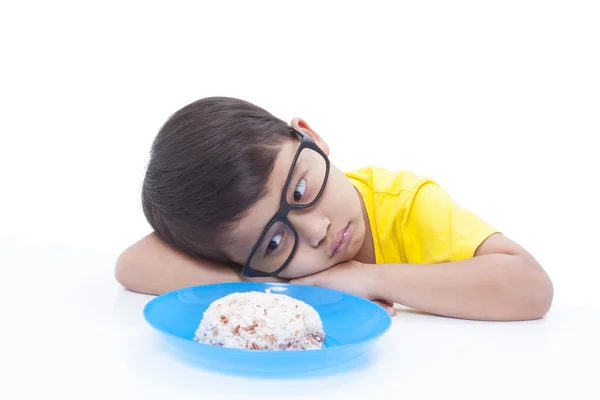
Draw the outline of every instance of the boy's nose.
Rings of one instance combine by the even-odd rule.
[[[307,213],[292,213],[288,214],[288,218],[298,232],[300,239],[306,240],[309,245],[313,247],[317,247],[326,239],[328,230],[331,222],[328,218],[322,215]]]

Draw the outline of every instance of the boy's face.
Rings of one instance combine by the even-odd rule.
[[[327,183],[318,201],[311,208],[291,210],[286,217],[298,233],[298,241],[296,251],[287,266],[278,276],[289,279],[311,275],[353,258],[363,246],[366,232],[366,222],[363,214],[362,199],[345,174],[331,164]],[[278,211],[285,182],[300,142],[291,140],[285,142],[277,157],[266,195],[256,203],[231,234],[233,245],[225,250],[230,259],[243,266],[265,227]],[[304,176],[319,176],[321,165],[318,153],[312,152],[310,156],[298,158],[288,189],[293,194],[286,197],[291,204],[303,194],[308,195],[319,191],[321,185],[313,179],[303,179]],[[294,236],[292,232],[279,229],[270,229],[252,259],[257,259],[257,265],[282,265],[287,258],[286,253],[293,246]],[[291,126],[310,136],[324,153],[329,155],[329,147],[302,119],[293,119]]]

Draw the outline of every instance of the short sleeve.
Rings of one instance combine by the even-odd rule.
[[[403,226],[402,233],[406,259],[408,263],[423,264],[431,264],[462,260],[472,257],[481,243],[491,235],[499,232],[472,212],[456,204],[449,194],[437,184],[428,181],[418,189],[410,202]]]

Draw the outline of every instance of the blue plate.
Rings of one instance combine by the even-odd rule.
[[[223,372],[253,375],[281,375],[311,372],[339,366],[365,354],[391,326],[391,318],[385,309],[375,303],[356,296],[328,289],[301,285],[252,282],[248,283],[228,283],[197,286],[169,292],[152,299],[144,308],[144,316],[147,322],[160,333],[169,345],[194,364]],[[284,294],[305,302],[315,308],[322,320],[326,337],[324,349],[316,350],[284,351],[263,351],[227,348],[194,342],[192,339],[205,311],[214,300],[235,292],[264,291],[269,288],[274,293]]]

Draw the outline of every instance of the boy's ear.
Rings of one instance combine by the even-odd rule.
[[[310,136],[324,153],[328,156],[330,152],[329,147],[325,141],[321,137],[301,118],[295,117],[291,122],[291,126],[296,129],[300,130]]]

